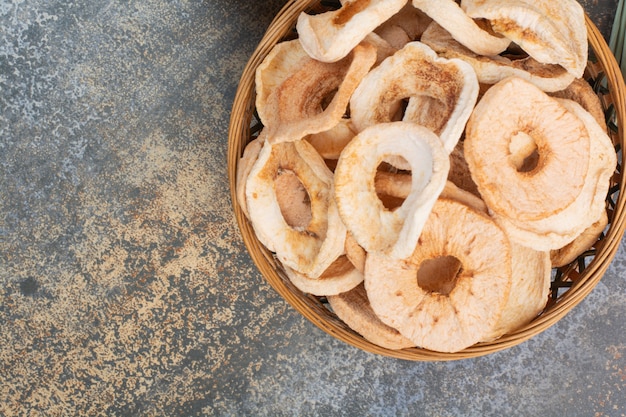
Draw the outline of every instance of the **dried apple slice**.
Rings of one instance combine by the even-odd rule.
[[[543,64],[528,56],[512,59],[506,56],[497,55],[493,56],[483,56],[475,53],[465,47],[452,37],[445,29],[434,21],[423,34],[421,41],[428,45],[442,57],[462,59],[471,65],[476,73],[478,80],[481,84],[492,85],[508,77],[515,76],[527,80],[546,92],[552,92],[564,89],[576,78],[560,65],[550,64]]]
[[[464,143],[464,154],[472,176],[484,201],[495,214],[521,221],[542,219],[560,212],[574,202],[583,189],[589,163],[590,138],[583,122],[558,102],[530,83],[519,78],[511,77],[500,82],[489,89],[475,108],[468,122]],[[531,150],[536,149],[538,160],[535,165],[527,168],[515,163],[533,156],[533,152],[525,152],[520,155],[522,149]]]
[[[358,243],[368,252],[379,251],[386,253],[395,258],[401,259],[410,255],[433,205],[444,187],[449,169],[449,158],[439,138],[427,128],[408,122],[391,122],[374,125],[359,133],[346,147],[339,158],[335,172],[335,196],[341,218]],[[401,155],[409,164],[412,176],[411,191],[401,206],[393,210],[387,209],[376,194],[375,179],[377,169],[387,155]]]
[[[577,0],[462,0],[462,7],[468,15],[474,18],[483,18],[489,20],[494,31],[503,35],[514,42],[540,63],[561,65],[576,78],[582,77],[587,64],[588,50],[587,31],[583,8]]]
[[[540,250],[555,250],[568,245],[580,236],[602,217],[605,212],[605,199],[610,184],[609,180],[615,170],[617,157],[611,141],[607,135],[597,123],[592,115],[575,102],[567,99],[554,99],[576,117],[584,123],[584,131],[590,136],[590,148],[585,157],[588,164],[588,168],[582,189],[576,199],[557,213],[533,220],[524,221],[499,213],[494,215],[499,224],[506,229],[511,239],[523,245]],[[553,186],[547,190],[553,192],[573,179],[560,177],[553,180]],[[574,170],[570,169],[567,175],[572,175]]]
[[[456,352],[477,343],[490,332],[502,314],[511,286],[511,249],[507,236],[488,215],[453,199],[440,198],[435,204],[411,256],[402,263],[381,253],[369,253],[366,260],[365,273],[365,286],[371,307],[382,322],[396,329],[404,336],[420,347],[440,352]]]
[[[313,278],[317,277],[344,252],[346,229],[339,217],[333,195],[333,175],[321,157],[309,143],[304,140],[272,144],[267,140],[248,176],[245,191],[249,216],[256,235],[260,242],[276,255],[283,265]],[[283,183],[283,178],[291,181]]]
[[[401,120],[417,123],[430,129],[439,136],[447,151],[451,152],[460,138],[478,95],[478,83],[473,69],[463,60],[439,58],[435,52],[425,44],[416,41],[408,44],[368,73],[356,89],[350,101],[351,120],[358,132],[375,124],[393,121],[400,110],[404,100],[409,100]]]
[[[314,60],[306,54],[297,40],[278,43],[259,66],[256,72],[256,108],[262,123],[268,131],[268,140],[272,143],[298,140],[309,134],[317,133],[329,130],[339,123],[346,110],[351,94],[376,60],[376,47],[367,42],[358,45],[346,58],[334,63],[325,63]]]
[[[324,62],[336,62],[347,56],[353,48],[357,46],[370,33],[381,24],[397,13],[406,4],[408,0],[345,0],[339,9],[315,15],[310,15],[304,12],[299,15],[296,26],[300,42],[307,53],[314,59]]]

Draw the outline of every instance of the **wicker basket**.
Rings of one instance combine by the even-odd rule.
[[[590,54],[586,78],[593,85],[605,108],[609,132],[618,153],[618,165],[606,200],[609,217],[609,225],[597,243],[568,266],[552,270],[553,277],[551,298],[542,314],[526,326],[493,342],[477,344],[457,353],[441,353],[418,348],[391,350],[380,347],[366,340],[347,326],[328,308],[325,298],[302,293],[290,283],[277,260],[257,239],[251,226],[237,204],[235,182],[237,165],[247,143],[257,135],[261,127],[255,115],[255,70],[276,43],[295,37],[294,25],[298,15],[303,11],[311,13],[329,10],[334,5],[314,0],[290,0],[276,16],[244,69],[232,108],[229,131],[228,172],[234,211],[245,243],[254,262],[269,284],[298,311],[314,324],[329,334],[349,344],[369,352],[407,360],[424,361],[454,360],[481,356],[514,346],[530,338],[555,324],[588,295],[602,277],[614,257],[624,232],[625,219],[623,191],[622,152],[625,140],[624,127],[626,120],[625,86],[618,64],[596,26],[586,17]]]

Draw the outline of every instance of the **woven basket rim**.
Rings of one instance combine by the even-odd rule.
[[[255,70],[275,44],[285,38],[294,25],[297,15],[313,6],[319,4],[320,0],[290,0],[275,16],[242,72],[231,111],[228,141],[228,173],[233,209],[244,243],[252,260],[265,280],[294,308],[307,319],[326,333],[350,345],[371,353],[410,361],[445,361],[471,358],[485,355],[513,347],[548,329],[566,315],[588,295],[598,283],[608,268],[618,249],[626,226],[626,202],[623,198],[626,184],[622,179],[621,167],[615,175],[619,180],[618,195],[610,224],[601,245],[597,248],[593,259],[567,291],[542,314],[525,326],[492,342],[480,343],[456,353],[433,352],[420,348],[392,350],[375,345],[357,334],[322,305],[320,298],[301,293],[280,273],[279,266],[272,253],[262,246],[257,239],[251,226],[237,202],[236,191],[236,174],[238,161],[250,137],[250,124],[254,106]],[[608,98],[614,107],[616,123],[619,129],[612,137],[619,149],[623,149],[626,142],[623,126],[626,121],[626,87],[619,67],[605,40],[589,16],[585,14],[590,49],[601,68],[608,86]]]

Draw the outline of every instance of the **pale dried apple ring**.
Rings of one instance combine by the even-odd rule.
[[[475,108],[467,124],[464,146],[464,152],[472,177],[489,209],[496,214],[520,221],[537,220],[556,214],[574,202],[583,189],[589,165],[590,138],[583,122],[558,102],[530,83],[519,78],[511,77],[500,82],[489,89]],[[525,158],[514,158],[518,148],[528,148],[528,142],[537,150],[538,162],[528,172],[515,165],[515,161]]]
[[[456,352],[477,343],[489,333],[500,317],[511,287],[511,259],[509,239],[489,216],[453,199],[440,198],[435,204],[412,255],[404,261],[400,262],[381,253],[369,253],[366,260],[365,275],[365,286],[372,309],[385,324],[394,328],[418,346],[435,351]],[[436,279],[420,278],[422,266],[432,272],[439,268],[428,268],[430,262],[441,262],[453,259],[461,266],[444,268],[454,273],[450,276],[441,276]]]
[[[453,0],[412,0],[413,6],[420,9],[443,27],[459,42],[476,54],[489,56],[496,55],[506,50],[511,42],[511,40],[499,35],[490,33],[479,26],[479,24],[466,14],[464,10]]]
[[[346,0],[339,9],[315,15],[310,15],[303,12],[299,15],[296,26],[300,42],[307,53],[313,58],[322,62],[335,62],[347,56],[353,48],[378,26],[397,13],[406,4],[408,0]]]
[[[435,201],[444,187],[449,169],[449,158],[439,138],[431,131],[421,126],[407,122],[391,122],[372,126],[359,133],[346,147],[339,158],[335,172],[335,195],[342,220],[357,241],[367,252],[381,251],[399,259],[409,256],[419,237],[420,232]],[[376,194],[375,179],[377,168],[387,155],[401,155],[410,165],[412,176],[411,191],[402,205],[393,211],[386,209]]]
[[[369,72],[356,89],[350,101],[352,123],[358,132],[374,124],[393,121],[396,114],[401,108],[404,98],[409,100],[402,120],[416,123],[429,128],[439,136],[448,152],[452,151],[459,139],[478,97],[478,84],[475,73],[469,65],[462,60],[439,58],[435,52],[425,44],[416,41],[409,43]]]
[[[376,315],[371,307],[363,284],[362,283],[353,289],[347,292],[327,297],[329,303],[334,313],[352,329],[369,341],[384,348],[396,350],[415,346],[415,344],[401,335],[398,331],[384,324]]]
[[[317,61],[308,56],[297,40],[278,43],[259,66],[256,72],[256,108],[262,123],[268,131],[268,140],[274,143],[298,140],[307,135],[329,130],[339,123],[346,111],[349,100],[355,88],[376,60],[376,47],[368,42],[357,45],[347,57],[335,63],[325,63]]]
[[[551,267],[549,251],[537,251],[515,243],[508,239],[511,246],[511,270],[512,284],[502,314],[488,335],[484,337],[481,341],[493,340],[527,323],[538,315],[544,308],[547,302],[551,281]],[[488,209],[482,200],[473,194],[460,188],[449,181],[440,197],[453,199],[477,210],[482,213],[488,214]]]
[[[549,253],[545,251],[539,251],[511,242],[512,284],[503,313],[492,330],[482,341],[494,340],[504,334],[516,329],[530,321],[542,311],[546,304],[551,282],[551,266]],[[487,208],[482,200],[471,193],[460,188],[449,181],[439,197],[452,199],[469,206],[483,213],[488,214]],[[385,181],[381,182],[386,192],[402,195],[403,185],[405,175],[384,175]],[[458,271],[458,264],[447,262],[433,263],[430,272],[438,276],[445,276],[446,269]]]
[[[481,84],[492,85],[508,77],[515,76],[531,82],[544,91],[551,92],[564,89],[576,78],[570,73],[566,69],[558,65],[539,63],[531,57],[527,57],[520,59],[510,59],[502,55],[488,56],[478,55],[465,47],[457,41],[444,29],[434,21],[422,35],[421,41],[427,44],[442,57],[462,59],[471,65],[476,73],[478,79]]]
[[[575,0],[462,0],[462,7],[468,15],[474,18],[484,18],[489,20],[494,31],[503,35],[514,42],[539,62],[560,65],[577,78],[582,77],[587,63],[588,50],[587,31],[583,7]]]
[[[523,245],[540,250],[551,250],[560,248],[570,243],[594,223],[600,219],[605,210],[605,200],[610,183],[610,178],[615,170],[617,161],[615,150],[609,137],[598,124],[593,116],[574,101],[556,98],[555,100],[584,123],[585,131],[590,135],[590,150],[586,156],[589,166],[582,190],[574,201],[561,211],[553,215],[530,221],[520,221],[502,214],[494,214],[495,218],[507,232],[511,239]]]
[[[318,277],[344,250],[346,230],[338,214],[333,196],[333,175],[320,156],[308,142],[302,140],[294,142],[286,142],[273,145],[266,141],[249,175],[246,184],[246,200],[251,223],[259,241],[271,251],[275,252],[277,258],[284,265],[311,277]],[[277,177],[284,172],[294,173],[308,194],[310,205],[310,221],[305,225],[292,226],[286,220],[276,194],[276,185]]]

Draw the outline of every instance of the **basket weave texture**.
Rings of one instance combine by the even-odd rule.
[[[586,15],[590,56],[585,78],[589,81],[598,95],[604,107],[610,135],[618,155],[618,166],[612,178],[606,201],[609,220],[609,224],[597,243],[570,264],[553,270],[551,298],[542,314],[525,326],[492,342],[477,344],[457,353],[441,353],[418,348],[395,350],[385,349],[366,340],[343,323],[328,307],[325,298],[302,293],[291,284],[278,261],[258,240],[236,199],[236,179],[237,165],[247,143],[256,137],[261,127],[255,115],[255,70],[276,43],[295,37],[294,27],[298,15],[303,11],[311,13],[326,10],[324,2],[308,0],[290,0],[275,17],[248,62],[242,74],[231,112],[228,143],[228,173],[234,212],[245,244],[253,261],[266,280],[286,301],[311,322],[330,335],[349,344],[368,352],[412,361],[438,361],[463,359],[485,355],[515,346],[542,332],[559,321],[591,292],[608,268],[620,244],[626,223],[622,153],[625,144],[624,125],[626,121],[626,89],[620,68],[600,32]]]

